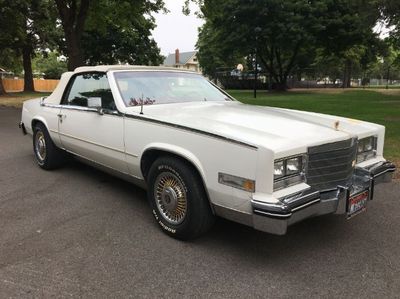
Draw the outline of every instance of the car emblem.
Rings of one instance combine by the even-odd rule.
[[[339,121],[335,121],[334,126],[335,130],[338,130],[340,122]]]

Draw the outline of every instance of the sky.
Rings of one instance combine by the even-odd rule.
[[[161,54],[166,56],[167,55],[175,52],[175,49],[179,49],[181,53],[195,50],[195,45],[197,41],[198,29],[203,23],[203,21],[196,17],[193,12],[197,10],[196,5],[191,4],[191,14],[188,16],[183,15],[182,8],[184,0],[165,0],[166,7],[170,12],[167,14],[159,13],[154,15],[157,26],[153,33],[153,38],[157,43],[161,50]]]

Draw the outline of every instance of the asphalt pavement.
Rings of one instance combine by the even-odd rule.
[[[164,235],[155,223],[146,200],[145,192],[131,184],[110,176],[76,161],[56,171],[43,171],[35,164],[30,136],[23,136],[17,126],[20,119],[20,109],[0,108],[0,298],[30,298],[71,297],[84,298],[175,297],[250,298],[256,297],[273,298],[400,298],[400,182],[377,186],[375,199],[369,203],[367,211],[350,220],[340,216],[331,215],[311,219],[291,227],[286,236],[276,236],[256,231],[251,228],[220,219],[208,234],[192,242],[181,242]]]

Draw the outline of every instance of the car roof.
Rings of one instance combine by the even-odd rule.
[[[191,71],[187,69],[181,69],[170,67],[154,66],[150,66],[128,65],[99,65],[97,66],[85,66],[79,67],[74,70],[74,73],[89,72],[105,72],[117,70],[141,70],[170,71],[174,71],[187,72],[196,73],[193,71]]]

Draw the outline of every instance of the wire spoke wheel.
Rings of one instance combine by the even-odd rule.
[[[37,156],[41,163],[42,162],[46,159],[47,152],[45,136],[44,135],[42,131],[38,131],[36,134],[35,139],[35,151]]]
[[[178,177],[174,174],[170,172],[161,172],[157,177],[155,181],[154,188],[154,192],[156,204],[159,211],[163,218],[169,223],[175,225],[182,223],[186,216],[187,210],[187,197],[184,185]]]

